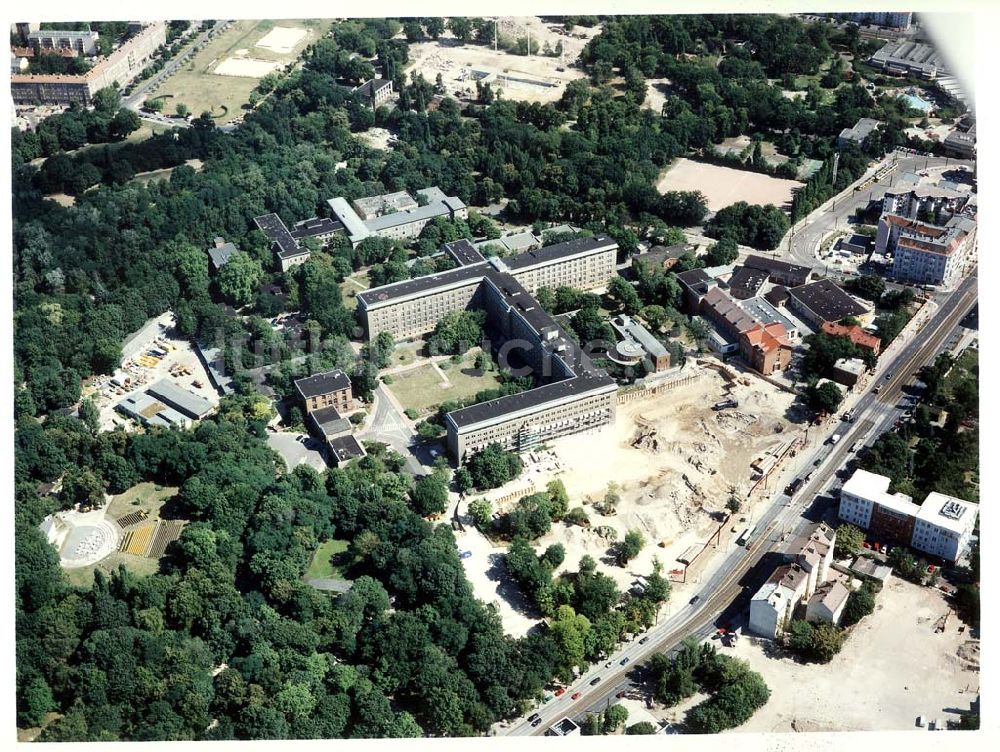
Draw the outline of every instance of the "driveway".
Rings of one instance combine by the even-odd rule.
[[[427,473],[433,460],[428,449],[419,442],[410,422],[405,416],[399,406],[385,387],[380,384],[374,392],[374,409],[366,423],[364,430],[357,437],[359,441],[375,441],[387,444],[406,459],[406,470],[412,475],[423,475]]]
[[[315,448],[309,448],[298,439],[306,434],[282,433],[267,433],[267,444],[281,456],[289,470],[294,470],[298,465],[305,463],[312,467],[319,472],[324,472],[327,468],[327,464],[322,453]],[[318,446],[314,439],[309,438],[311,447]]]

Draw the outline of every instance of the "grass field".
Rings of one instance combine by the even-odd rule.
[[[150,98],[171,95],[164,107],[172,112],[178,103],[185,103],[193,114],[210,111],[220,125],[242,114],[242,105],[248,101],[249,95],[258,83],[258,78],[214,74],[215,69],[227,59],[249,59],[285,63],[294,60],[305,46],[315,41],[323,24],[315,20],[266,21],[254,20],[239,20],[232,23],[231,27],[214,38],[183,67],[159,86]],[[310,33],[300,41],[290,53],[281,53],[254,45],[276,27],[308,29]]]
[[[123,493],[113,497],[107,510],[106,516],[110,519],[116,519],[126,514],[140,510],[147,512],[151,517],[157,514],[165,501],[175,495],[179,491],[177,487],[158,486],[149,482],[144,482],[132,487]]]
[[[344,540],[334,539],[320,544],[315,553],[306,574],[308,579],[342,579],[342,574],[338,564],[344,564],[343,554],[348,550],[348,542]]]
[[[119,568],[119,564],[124,564],[129,571],[135,575],[144,576],[152,574],[159,570],[159,559],[126,554],[119,551],[115,551],[99,562],[90,566],[62,570],[70,584],[78,587],[89,588],[93,585],[95,571],[99,570],[108,575]]]
[[[429,363],[405,372],[392,375],[392,383],[389,387],[405,409],[412,408],[422,415],[430,413],[445,401],[470,397],[483,390],[496,387],[499,383],[496,371],[480,373],[474,369],[474,360],[480,349],[476,348],[466,353],[461,362],[442,361],[448,365],[441,372]]]

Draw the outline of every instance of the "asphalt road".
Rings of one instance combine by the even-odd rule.
[[[941,172],[963,166],[971,170],[975,163],[971,161],[919,155],[903,155],[895,151],[887,159],[880,163],[879,167],[891,163],[894,158],[898,165],[895,171],[863,190],[855,191],[852,185],[798,223],[783,241],[776,252],[791,262],[816,268],[824,266],[817,256],[817,251],[824,237],[836,229],[847,229],[851,226],[849,221],[857,208],[867,206],[870,201],[880,200],[902,173],[927,170]]]
[[[141,82],[124,101],[125,106],[138,112],[148,93],[151,89],[168,78],[182,65],[186,63],[183,59],[189,52],[206,40],[213,29],[223,27],[228,21],[223,20],[217,22],[215,26],[201,32],[188,42],[186,46],[158,72],[145,81]],[[180,124],[167,119],[162,120],[158,119],[144,118],[156,122],[163,122],[174,125]]]
[[[868,391],[854,406],[855,423],[842,422],[835,431],[842,435],[837,445],[820,445],[809,458],[816,463],[811,478],[792,499],[779,493],[758,516],[756,538],[749,551],[733,545],[718,568],[701,587],[698,603],[671,603],[663,621],[648,630],[642,638],[625,645],[618,652],[586,673],[557,697],[537,709],[542,722],[533,728],[524,718],[497,730],[497,735],[539,735],[563,716],[580,717],[607,707],[618,692],[629,691],[636,685],[629,675],[636,666],[658,652],[670,654],[678,648],[682,640],[693,634],[701,640],[715,631],[717,624],[728,624],[739,616],[753,591],[753,572],[772,569],[764,558],[777,560],[789,537],[792,541],[814,523],[821,496],[837,482],[836,473],[848,461],[854,443],[860,439],[866,444],[883,431],[891,429],[906,407],[899,403],[906,385],[914,382],[914,371],[929,363],[953,341],[962,319],[977,302],[977,279],[974,272],[945,298],[940,308],[891,361],[882,365]],[[873,393],[874,384],[884,384],[879,395]],[[599,677],[600,682],[593,686],[589,683]],[[576,701],[571,698],[576,692],[581,695]]]

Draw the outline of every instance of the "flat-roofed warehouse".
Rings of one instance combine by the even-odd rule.
[[[201,420],[215,409],[214,405],[206,399],[164,378],[147,388],[146,392],[188,417],[195,420]]]

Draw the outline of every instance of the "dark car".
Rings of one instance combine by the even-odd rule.
[[[639,644],[644,644],[648,641],[649,637],[647,636],[645,637],[644,637],[639,640]]]
[[[689,604],[690,605],[694,605],[700,601],[700,595],[696,595],[690,599]]]
[[[532,714],[526,719],[530,722],[539,719],[540,716],[537,712]]]
[[[531,722],[531,727],[536,727],[541,724],[542,720],[541,718],[538,718]]]
[[[629,661],[629,657],[625,657],[620,661],[620,665],[622,666],[626,665]]]
[[[600,682],[601,681],[601,677],[596,677],[590,681],[590,686],[594,686]]]

